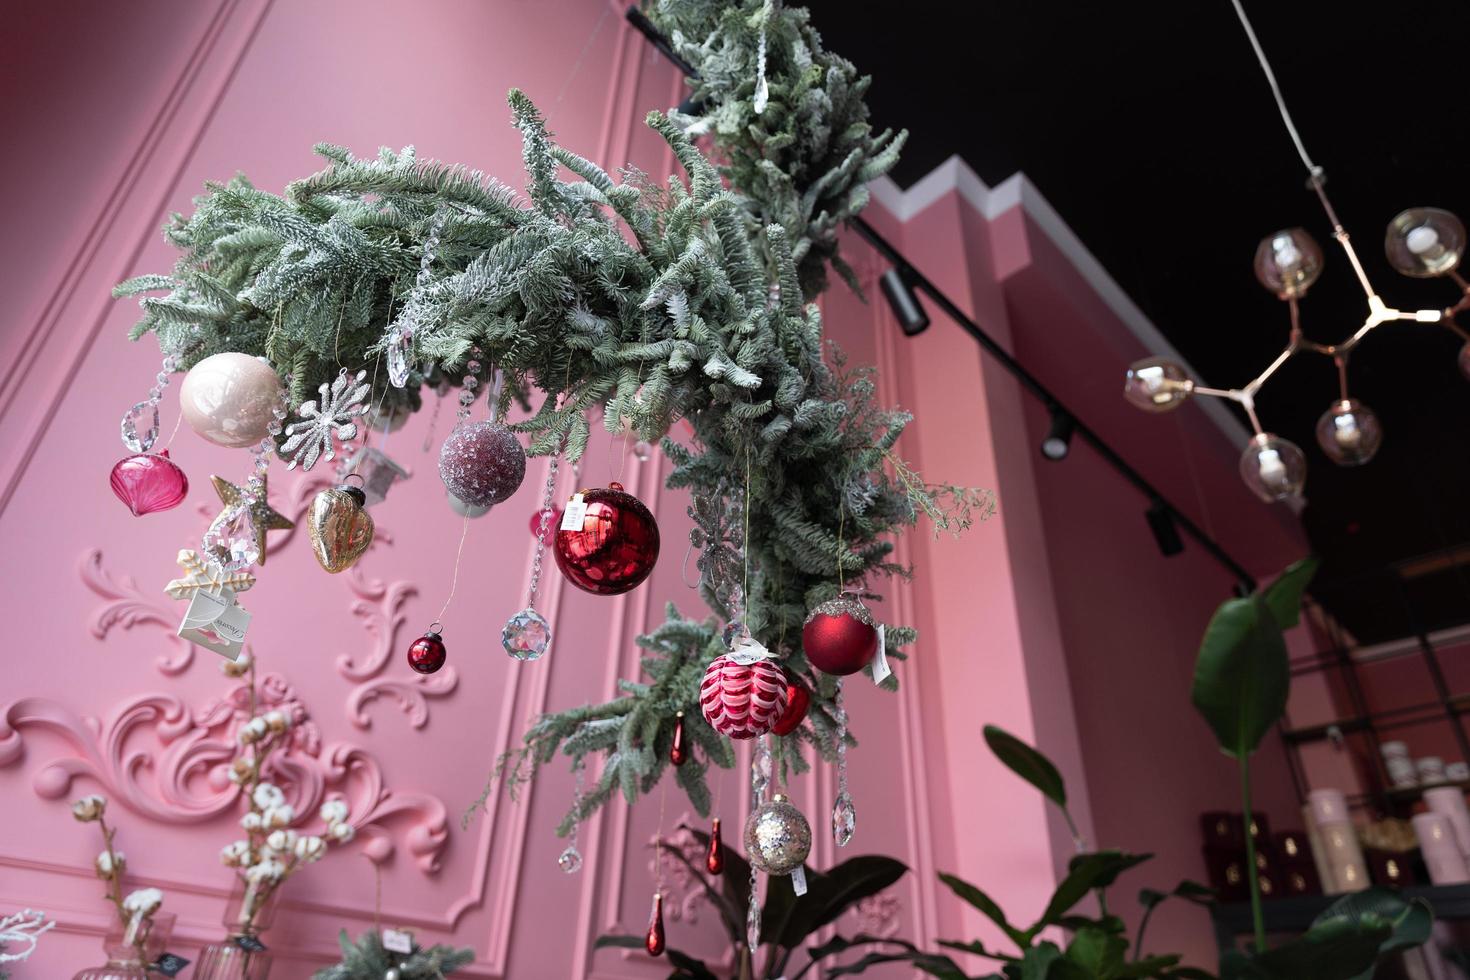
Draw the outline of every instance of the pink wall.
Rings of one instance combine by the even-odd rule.
[[[235,835],[236,804],[195,760],[225,735],[206,707],[228,690],[212,656],[171,640],[180,608],[161,594],[176,550],[194,542],[215,509],[207,475],[243,476],[248,461],[181,432],[172,449],[194,486],[183,508],[134,521],[109,494],[104,474],[120,454],[115,419],[144,393],[158,360],[154,345],[124,340],[136,308],[107,296],[114,281],[173,262],[156,228],[204,184],[241,170],[270,190],[316,167],[308,148],[323,138],[369,153],[381,141],[472,164],[514,183],[522,167],[501,95],[518,84],[540,103],[561,141],[601,163],[671,173],[669,154],[638,122],[647,109],[677,102],[678,80],[621,21],[621,6],[593,0],[508,0],[494,5],[224,0],[185,8],[163,3],[28,11],[31,53],[7,66],[3,104],[18,153],[5,157],[6,208],[37,234],[4,245],[19,291],[0,348],[12,369],[0,383],[0,553],[15,556],[0,610],[16,627],[0,699],[0,792],[8,802],[0,843],[0,909],[40,905],[63,923],[17,977],[62,977],[94,959],[107,918],[89,869],[97,842],[65,813],[66,799],[97,790],[110,795],[136,882],[165,888],[183,954],[216,937],[228,877],[215,855]],[[952,870],[983,885],[1020,919],[1038,913],[1071,846],[1054,814],[981,748],[980,725],[991,720],[1041,745],[1064,769],[1085,835],[1099,843],[1161,852],[1151,884],[1200,876],[1194,814],[1233,804],[1233,784],[1186,700],[1192,644],[1228,584],[1196,551],[1164,565],[1142,526],[1143,503],[1078,447],[1062,467],[1040,462],[1037,406],[942,317],[919,339],[902,338],[882,303],[865,307],[839,288],[823,300],[830,330],[858,360],[880,366],[884,397],[919,416],[899,450],[932,478],[997,488],[1001,515],[957,542],[918,530],[898,546],[920,571],[913,587],[895,587],[879,614],[922,628],[896,697],[856,683],[849,704],[862,745],[851,756],[861,826],[852,851],[898,855],[915,873],[841,926],[917,938],[989,935],[981,919],[933,886],[936,870]],[[291,883],[287,914],[269,938],[289,978],[332,960],[336,930],[371,927],[376,867],[383,886],[382,921],[476,948],[472,977],[661,977],[666,965],[589,947],[598,931],[643,929],[652,885],[648,844],[659,823],[660,800],[612,806],[582,830],[587,866],[576,878],[556,872],[553,826],[572,798],[571,774],[549,768],[517,804],[496,796],[489,816],[458,824],[490,765],[538,712],[606,698],[638,667],[631,636],[659,620],[664,601],[703,614],[680,580],[685,501],[662,488],[661,461],[637,462],[596,441],[576,482],[599,485],[616,475],[657,512],[668,543],[649,585],[613,601],[562,589],[554,572],[543,602],[558,638],[546,661],[516,666],[499,652],[493,628],[522,603],[532,546],[524,527],[545,467],[534,462],[520,495],[472,525],[455,607],[445,619],[451,666],[428,679],[408,674],[398,658],[447,594],[460,522],[445,505],[430,453],[453,410],[448,404],[434,434],[423,416],[379,444],[415,474],[375,511],[380,541],[348,576],[324,577],[298,536],[281,534],[257,587],[245,595],[255,652],[309,710],[322,744],[299,754],[305,801],[332,792],[351,801],[360,839]],[[1139,346],[1064,254],[1018,209],[986,215],[952,189],[915,214],[873,212],[920,266],[1060,389],[1171,494],[1263,573],[1301,552],[1294,521],[1249,503],[1233,482],[1234,448],[1191,409],[1165,420],[1130,415],[1117,396],[1122,368]],[[712,957],[722,949],[710,911],[676,884],[670,944]],[[297,517],[325,475],[276,471],[271,480],[276,507]],[[1156,935],[1210,963],[1201,919],[1164,916]],[[819,830],[835,789],[826,766],[792,788]],[[749,793],[733,773],[721,789],[726,826],[738,826]],[[873,296],[882,265],[856,244],[852,255]],[[1262,798],[1285,804],[1280,771],[1263,764]],[[688,805],[670,791],[664,821],[672,828]],[[839,857],[819,832],[818,866]]]

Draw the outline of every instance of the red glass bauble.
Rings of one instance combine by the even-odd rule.
[[[831,675],[848,675],[860,671],[872,661],[877,651],[877,630],[871,614],[856,597],[844,594],[821,604],[811,611],[804,626],[802,636],[805,655],[813,667]]]
[[[446,647],[438,633],[430,631],[414,641],[407,653],[407,660],[410,667],[418,673],[427,674],[436,672],[445,664],[447,657]]]
[[[547,507],[533,512],[528,523],[529,530],[533,537],[537,536],[545,510],[550,510],[551,514],[547,521],[546,529],[542,538],[542,543],[548,545],[552,544],[562,517],[563,512],[561,508],[555,507]]]
[[[156,453],[140,453],[124,458],[113,467],[110,477],[111,488],[121,501],[129,507],[135,517],[176,507],[184,500],[188,489],[188,480],[184,473],[170,458],[166,449]]]
[[[682,765],[687,761],[688,753],[685,743],[685,735],[684,716],[682,710],[677,713],[675,728],[673,734],[669,757],[671,764],[677,767]]]
[[[554,545],[555,562],[568,580],[582,590],[599,595],[616,595],[628,592],[640,584],[651,574],[659,553],[660,539],[657,523],[645,505],[615,482],[605,488],[581,491],[587,509],[580,530],[557,530]]]
[[[714,817],[706,860],[706,868],[710,875],[722,875],[724,865],[720,826],[720,818]]]
[[[783,670],[770,660],[759,660],[749,664],[741,664],[728,655],[722,655],[711,662],[702,681],[700,694],[701,706],[705,718],[716,731],[731,738],[744,739],[766,734],[786,709],[787,695],[787,680]]]
[[[805,687],[795,682],[789,682],[787,686],[787,703],[786,708],[771,729],[772,733],[779,736],[785,736],[795,731],[806,717],[810,702],[810,696]]]
[[[660,956],[665,950],[665,934],[662,905],[662,894],[655,893],[649,926],[645,939],[645,948],[649,955],[653,957]]]

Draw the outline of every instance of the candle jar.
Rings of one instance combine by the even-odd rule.
[[[104,946],[107,962],[102,966],[85,969],[75,974],[73,980],[148,980],[152,976],[147,968],[162,955],[171,935],[175,920],[174,913],[157,912],[149,920],[141,944],[134,942],[135,938],[123,924],[117,923],[104,937]]]
[[[245,882],[237,878],[226,906],[223,922],[229,933],[222,942],[208,944],[202,949],[193,973],[194,980],[268,980],[272,957],[259,936],[273,924],[280,891],[279,886]]]

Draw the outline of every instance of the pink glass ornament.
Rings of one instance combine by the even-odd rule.
[[[142,453],[126,457],[113,466],[110,477],[111,488],[120,500],[128,506],[135,517],[176,507],[184,500],[188,490],[188,477],[169,457],[167,449],[155,453]]]
[[[263,360],[243,353],[227,352],[209,356],[198,362],[187,374],[180,388],[181,411],[185,422],[204,439],[228,448],[244,448],[258,443],[267,436],[273,409],[282,397],[282,383],[273,368]]]
[[[744,739],[766,734],[786,710],[788,694],[787,679],[782,669],[770,660],[759,660],[748,665],[739,663],[726,654],[711,661],[704,676],[700,694],[701,708],[706,719],[716,731],[731,738]]]

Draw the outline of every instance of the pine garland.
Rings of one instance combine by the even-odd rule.
[[[369,930],[354,944],[345,929],[340,932],[339,941],[343,956],[341,963],[316,971],[312,980],[384,980],[390,969],[397,970],[401,980],[439,980],[455,970],[472,962],[474,957],[472,949],[457,950],[446,945],[436,945],[428,949],[416,948],[412,954],[393,953],[385,949],[378,930]]]
[[[553,142],[535,105],[514,89],[509,100],[528,175],[528,200],[477,171],[386,150],[366,161],[332,145],[317,147],[329,165],[276,196],[240,178],[209,188],[190,217],[175,215],[165,235],[184,252],[171,276],[142,276],[118,287],[119,295],[166,290],[166,296],[144,298],[135,337],[151,332],[185,370],[207,355],[232,350],[263,356],[292,383],[293,404],[343,369],[367,371],[380,412],[416,411],[422,386],[461,379],[472,348],[506,377],[500,410],[518,395],[534,411],[513,427],[529,436],[529,454],[583,455],[595,410],[614,433],[627,421],[644,439],[657,439],[682,417],[694,427],[693,445],[662,441],[673,468],[667,485],[691,489],[704,597],[717,618],[698,624],[677,615],[640,640],[650,683],[624,681],[617,701],[541,717],[495,772],[514,787],[560,752],[581,763],[589,752],[605,757],[599,783],[562,825],[563,832],[619,792],[631,803],[661,778],[678,709],[704,755],[675,771],[698,813],[709,810],[705,766],[734,764],[730,747],[701,720],[696,698],[704,666],[722,650],[719,625],[744,609],[745,623],[814,694],[808,722],[779,749],[783,764],[803,768],[799,742],[834,753],[833,679],[809,668],[800,646],[805,611],[837,593],[841,582],[867,590],[878,577],[908,571],[891,560],[891,535],[925,514],[955,533],[994,509],[988,492],[925,484],[892,450],[910,416],[879,407],[871,369],[850,370],[836,349],[824,350],[819,309],[803,297],[817,255],[835,261],[835,223],[770,221],[752,238],[751,222],[784,209],[760,182],[733,192],[678,125],[657,111],[647,121],[670,145],[684,175],[657,185],[633,170],[615,176]],[[850,73],[851,66],[822,54],[801,13],[783,10],[767,27],[773,106],[790,87],[780,66],[816,51],[815,74]],[[853,214],[864,198],[855,180],[881,159],[805,183],[821,147],[808,139],[791,159],[799,172],[788,184],[805,195],[846,186],[834,213]],[[415,319],[413,362],[419,365],[404,389],[390,387],[380,366],[389,326],[407,310]],[[813,87],[784,126],[819,120],[861,131],[861,99],[825,110]],[[750,40],[722,22],[721,58]],[[907,628],[889,626],[890,656],[914,637]],[[418,269],[432,228],[439,232],[426,277]],[[722,98],[717,71],[702,71],[709,99]],[[884,141],[850,135],[861,156]],[[738,182],[748,176],[737,161],[723,175]]]

